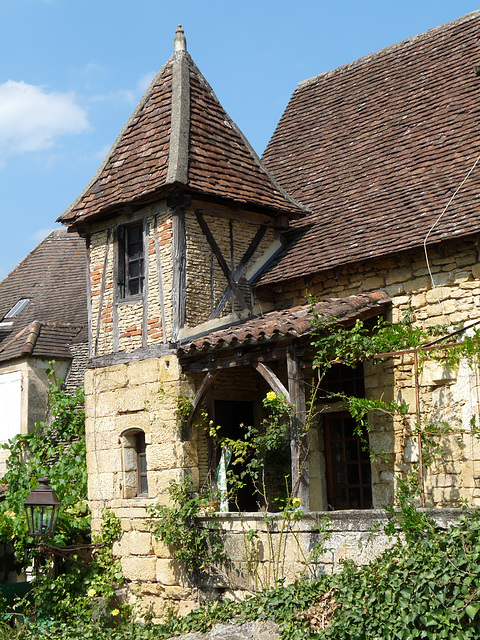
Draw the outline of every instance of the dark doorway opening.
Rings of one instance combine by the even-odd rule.
[[[220,427],[218,433],[219,438],[243,439],[247,427],[254,425],[254,403],[247,401],[239,401],[215,400],[215,425]],[[229,490],[229,511],[257,511],[259,497],[256,493],[253,482],[247,475],[243,480],[244,486],[237,491],[235,496],[231,496],[231,492]],[[240,476],[245,470],[245,465],[238,462],[232,457],[229,467],[229,470]],[[214,463],[216,469],[220,459],[220,447],[217,445]]]

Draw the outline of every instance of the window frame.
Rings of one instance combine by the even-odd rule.
[[[146,453],[146,449],[148,445],[145,432],[139,428],[132,428],[121,434],[122,454],[123,463],[122,466],[122,496],[124,499],[145,498],[149,496],[148,489],[148,469]],[[142,488],[142,480],[146,482]],[[146,488],[146,492],[141,490]]]
[[[368,432],[363,428],[361,437],[354,432],[354,419],[348,412],[343,411],[339,412],[326,413],[322,416],[325,441],[325,452],[327,495],[327,504],[334,510],[364,510],[373,508],[372,483],[372,467],[369,455],[363,448],[362,438],[368,438]],[[334,449],[339,448],[340,459],[335,459]],[[358,494],[358,503],[353,505],[356,501],[351,495],[352,491]],[[338,496],[343,490],[346,496],[342,499]],[[351,475],[358,475],[358,480],[352,479]],[[353,433],[346,433],[350,425]]]
[[[122,225],[117,228],[117,245],[118,249],[117,270],[118,295],[120,300],[138,300],[142,299],[144,289],[145,267],[145,230],[143,221],[138,221],[134,223],[126,225]],[[136,265],[139,271],[132,276],[132,271],[135,270]],[[138,253],[135,253],[135,247],[140,245]],[[138,233],[138,238],[133,235]]]

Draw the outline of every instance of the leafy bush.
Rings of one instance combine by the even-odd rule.
[[[209,501],[219,501],[218,492],[211,490],[194,493],[191,477],[179,482],[171,481],[167,490],[170,500],[170,506],[155,504],[146,508],[152,519],[148,522],[149,529],[155,537],[166,545],[171,547],[173,555],[176,559],[182,560],[189,571],[208,572],[211,567],[223,563],[228,560],[221,531],[203,526],[199,517],[209,510]]]
[[[33,432],[16,436],[2,447],[8,451],[7,472],[1,481],[9,487],[0,506],[0,541],[14,543],[20,570],[30,563],[32,539],[28,537],[24,503],[29,493],[37,486],[39,478],[47,475],[61,502],[55,533],[49,543],[56,545],[74,544],[90,541],[90,517],[87,500],[87,480],[84,426],[83,390],[79,389],[69,396],[62,388],[63,383],[51,369],[47,371],[51,380],[49,395],[52,422],[37,422]]]

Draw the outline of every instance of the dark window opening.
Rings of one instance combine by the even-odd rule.
[[[145,435],[143,432],[139,432],[135,438],[137,461],[137,496],[148,496],[148,491],[147,466]]]
[[[240,480],[240,488],[234,488],[235,481],[227,480],[228,510],[232,511],[253,512],[266,508],[270,511],[277,511],[284,506],[286,498],[291,492],[291,452],[289,435],[285,433],[285,439],[280,446],[272,450],[256,454],[262,456],[259,471],[256,465],[248,472],[250,460],[240,461],[232,457],[228,468],[227,479],[229,475],[233,475]],[[243,440],[247,435],[248,427],[258,426],[253,402],[243,401],[215,401],[215,424],[219,426],[218,437],[212,458],[212,470],[215,477],[221,454],[220,441],[224,438],[230,438],[234,440]],[[254,481],[251,475],[256,475],[258,470],[258,474]]]
[[[368,434],[364,431],[359,431],[355,421],[348,413],[338,413],[336,414],[325,414],[323,418],[325,441],[325,452],[327,476],[327,497],[329,508],[334,510],[351,509],[367,509],[372,507],[371,466],[368,448]]]
[[[121,227],[118,229],[119,263],[118,267],[119,273],[120,298],[125,298],[141,294],[143,290],[144,264],[143,227],[141,223],[131,226]]]
[[[349,396],[360,397],[365,397],[364,374],[362,363],[358,363],[354,366],[349,366],[341,364],[335,364],[329,369],[320,384],[320,388],[318,396],[320,401],[327,402],[336,400],[329,394],[343,393]]]

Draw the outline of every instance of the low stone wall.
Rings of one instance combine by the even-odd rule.
[[[162,617],[166,606],[173,607],[181,616],[208,599],[228,598],[243,599],[245,595],[273,584],[276,579],[283,578],[289,583],[303,576],[311,578],[340,570],[347,560],[360,565],[368,563],[383,552],[392,543],[382,530],[390,517],[384,510],[321,512],[306,513],[300,520],[286,518],[279,514],[239,513],[220,514],[202,519],[203,525],[216,529],[223,535],[230,562],[206,575],[199,576],[189,575],[183,568],[181,563],[172,559],[170,550],[152,537],[147,528],[146,500],[137,506],[122,507],[115,510],[122,520],[124,532],[121,540],[115,545],[114,552],[120,558],[126,578],[131,583],[132,593],[142,596],[143,606],[150,606],[157,617]],[[428,511],[440,528],[446,529],[454,523],[461,513],[461,509],[433,509]]]

